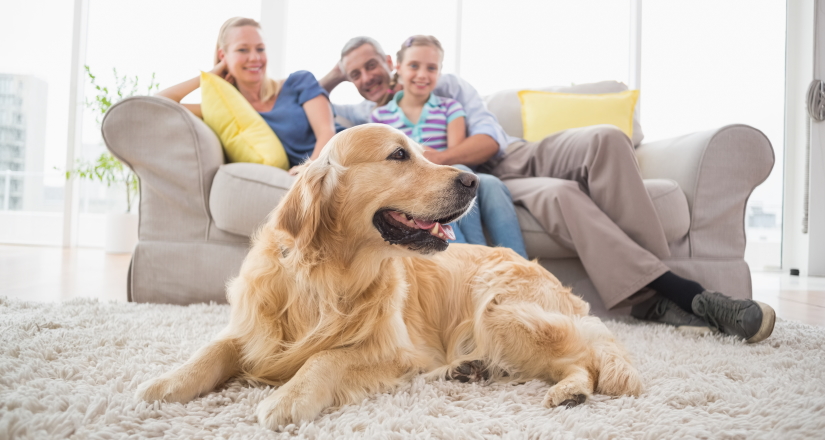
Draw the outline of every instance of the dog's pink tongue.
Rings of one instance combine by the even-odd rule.
[[[417,219],[413,219],[416,225],[419,229],[431,229],[436,222]]]
[[[429,230],[432,235],[438,236],[438,233],[442,233],[450,240],[456,240],[455,233],[450,225],[443,225],[437,222],[414,219],[416,226],[421,229]],[[431,232],[436,224],[437,226],[436,233]]]

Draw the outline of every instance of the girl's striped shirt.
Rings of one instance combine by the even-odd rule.
[[[447,125],[458,117],[465,117],[465,113],[460,103],[453,99],[441,97],[431,94],[423,108],[417,124],[412,124],[397,104],[403,95],[403,91],[399,91],[388,104],[375,109],[371,115],[371,122],[386,124],[398,129],[415,141],[423,145],[440,151],[447,148]]]

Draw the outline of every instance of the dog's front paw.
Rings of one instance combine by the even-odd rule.
[[[283,387],[275,392],[260,403],[257,408],[257,415],[259,424],[269,429],[276,430],[281,426],[285,426],[291,423],[299,423],[303,421],[311,420],[318,416],[325,407],[317,402],[313,402],[312,400],[290,392]]]
[[[162,378],[156,378],[144,382],[140,384],[135,394],[136,398],[150,402],[167,400],[165,399],[170,393],[170,385],[169,381]]]
[[[190,400],[194,397],[187,394],[182,389],[179,382],[169,377],[163,376],[141,383],[136,392],[136,397],[145,401],[152,402],[156,401],[175,402],[179,402],[184,403]]]
[[[559,406],[563,406],[569,408],[577,406],[585,402],[590,392],[584,387],[574,383],[560,383],[551,387],[545,397],[543,404],[546,407],[551,408]]]

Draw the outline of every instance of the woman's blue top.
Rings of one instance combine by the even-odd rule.
[[[289,75],[280,90],[273,108],[268,112],[260,112],[261,115],[277,136],[282,144],[289,159],[290,167],[300,164],[312,154],[316,143],[316,137],[311,127],[306,114],[302,106],[306,102],[322,94],[328,98],[328,94],[319,84],[312,73],[305,71],[298,71]]]

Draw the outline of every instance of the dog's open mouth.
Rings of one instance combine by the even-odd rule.
[[[395,224],[396,224],[403,228],[419,229],[427,231],[434,236],[446,240],[455,240],[456,238],[451,226],[442,224],[441,221],[433,221],[414,218],[400,211],[394,211],[385,211],[385,216],[391,217]]]
[[[463,214],[463,210],[438,219],[429,219],[419,218],[401,211],[389,209],[382,209],[375,213],[373,223],[384,239],[391,244],[405,245],[412,250],[426,253],[445,250],[448,245],[447,241],[456,239],[452,227],[447,224],[457,219]]]

